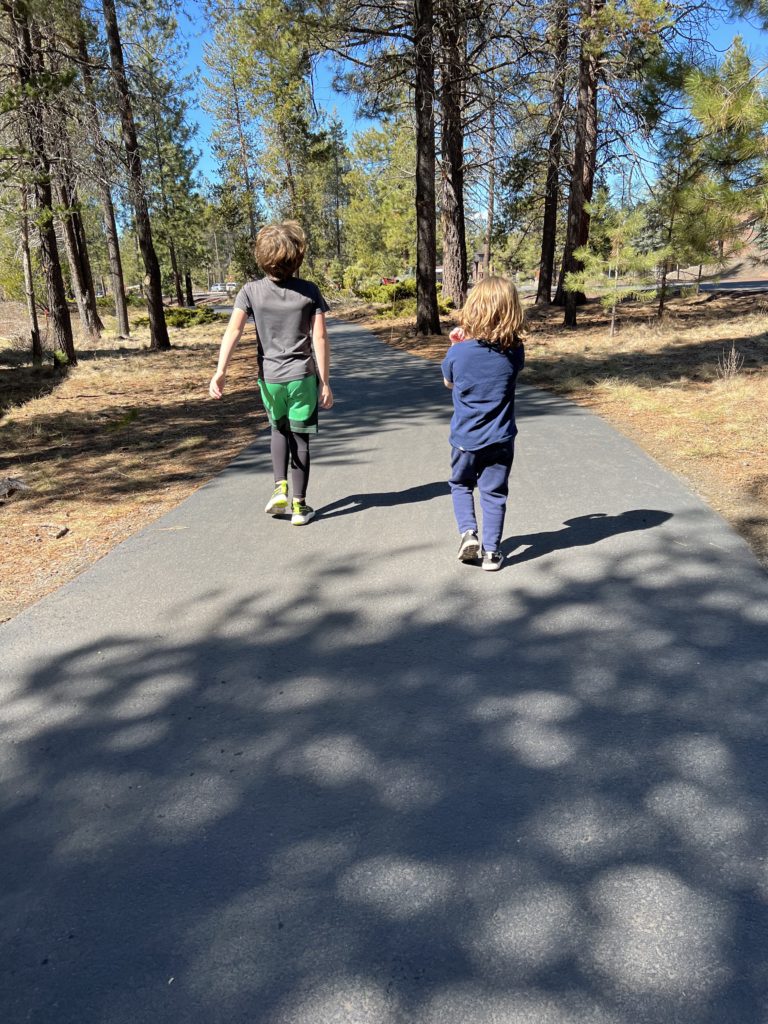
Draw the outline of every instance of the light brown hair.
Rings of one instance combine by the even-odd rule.
[[[254,251],[257,263],[266,275],[281,280],[291,277],[297,272],[304,258],[306,246],[306,236],[298,222],[291,220],[268,225],[259,230],[256,240]]]
[[[466,337],[490,342],[504,349],[516,347],[521,344],[525,319],[516,288],[508,278],[493,276],[478,281],[470,291],[465,304],[460,313],[460,322]]]

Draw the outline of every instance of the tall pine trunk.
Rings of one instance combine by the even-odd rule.
[[[28,206],[26,187],[21,187],[21,219],[20,224],[22,256],[26,302],[30,328],[30,335],[33,364],[36,368],[42,365],[43,355],[36,304],[29,238],[29,229]]]
[[[79,265],[71,220],[65,216],[61,216],[59,222],[59,230],[57,234],[57,243],[64,248],[69,266],[70,276],[71,292],[74,296],[80,325],[81,339],[86,334],[91,335],[88,327],[83,284],[81,276],[81,269]],[[66,200],[59,194],[57,206],[66,208]]]
[[[184,305],[184,297],[182,289],[182,280],[179,268],[177,255],[173,242],[169,239],[168,243],[169,255],[171,264],[177,303],[180,307]]]
[[[495,205],[496,127],[495,91],[493,89],[491,99],[489,141],[488,201],[486,227],[483,254],[483,277],[487,278],[491,272],[493,232],[494,228]]]
[[[462,112],[463,82],[466,71],[466,14],[453,10],[440,20],[440,68],[441,86],[440,101],[442,120],[441,145],[441,168],[442,192],[441,215],[443,239],[443,293],[458,309],[465,303],[468,284],[464,195],[464,141]]]
[[[58,166],[58,192],[61,211],[59,215],[67,257],[70,267],[71,279],[83,331],[92,339],[99,339],[103,327],[98,312],[92,276],[85,238],[78,209],[77,195],[68,179],[68,166],[63,160]]]
[[[182,282],[176,250],[173,240],[174,227],[171,220],[170,205],[167,194],[165,173],[163,159],[160,144],[159,127],[154,106],[152,110],[153,135],[160,187],[160,194],[163,216],[160,235],[166,242],[168,249],[171,266],[177,305],[180,307],[184,305],[184,299],[182,289]]]
[[[121,255],[119,245],[119,239],[111,190],[105,180],[98,181],[102,208],[102,214],[107,246],[107,250],[118,326],[118,333],[121,338],[128,338],[130,334],[130,328]]]
[[[416,218],[417,222],[416,279],[417,296],[416,329],[419,334],[441,334],[436,287],[436,216],[435,173],[436,165],[434,119],[434,59],[433,46],[434,16],[432,0],[414,0],[415,119],[416,123]]]
[[[73,221],[84,281],[88,310],[96,331],[99,335],[104,328],[99,312],[96,297],[92,267],[89,254],[84,222],[80,208],[78,195],[76,189],[73,194],[74,204]]]
[[[539,274],[536,303],[550,304],[554,269],[554,260],[556,244],[560,170],[568,44],[568,0],[554,0],[551,10],[551,41],[554,60],[554,66],[549,126],[549,139]]]
[[[77,44],[86,101],[85,114],[92,141],[107,249],[118,330],[120,338],[129,338],[130,332],[124,278],[114,206],[108,162],[104,152],[104,139],[101,127],[99,111],[94,95],[90,58],[82,18],[78,21]]]
[[[143,184],[141,163],[132,107],[130,91],[126,74],[114,0],[102,0],[106,33],[112,70],[116,83],[119,109],[127,161],[129,191],[135,214],[135,221],[139,244],[146,273],[144,281],[150,324],[151,348],[157,350],[168,350],[170,346],[163,306],[161,272],[153,242],[150,220]]]
[[[33,182],[35,220],[40,240],[40,261],[46,285],[48,309],[53,336],[54,350],[67,365],[76,365],[77,358],[54,224],[50,153],[47,146],[46,126],[48,119],[44,100],[41,96],[50,85],[44,85],[45,71],[41,57],[39,35],[30,19],[27,5],[15,5],[9,12],[13,31],[13,46],[16,69],[23,96],[22,116],[26,141],[29,147],[27,159]]]
[[[250,234],[251,241],[255,239],[257,232],[255,211],[256,205],[254,192],[249,165],[247,144],[243,127],[239,91],[234,74],[232,72],[231,79],[234,112],[239,144],[241,169],[245,191]]]
[[[187,269],[184,276],[185,281],[186,299],[186,305],[189,307],[194,307],[195,305],[192,280],[190,271]]]
[[[594,177],[594,167],[590,173],[589,162],[596,160],[596,136],[597,128],[596,105],[599,63],[595,48],[595,33],[594,16],[604,4],[604,0],[584,0],[583,11],[575,131],[574,154],[571,177],[565,248],[560,280],[554,302],[565,305],[565,325],[571,327],[576,326],[576,310],[579,298],[578,293],[566,289],[565,278],[567,274],[583,269],[582,263],[575,258],[574,252],[588,240],[589,219],[584,208],[586,202],[585,187],[590,187]]]

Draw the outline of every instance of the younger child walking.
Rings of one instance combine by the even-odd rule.
[[[454,408],[449,439],[452,447],[450,484],[455,515],[461,537],[457,558],[464,563],[476,560],[481,553],[473,490],[478,487],[482,512],[482,569],[490,571],[500,570],[503,560],[501,544],[508,492],[508,480],[514,456],[514,439],[517,432],[514,413],[515,392],[517,377],[524,364],[524,347],[521,335],[524,317],[517,292],[512,282],[503,277],[489,277],[478,282],[471,290],[460,316],[461,327],[450,333],[452,345],[442,363],[444,384],[453,391]]]
[[[292,525],[306,525],[316,514],[306,501],[310,467],[309,436],[318,432],[318,407],[329,410],[334,402],[329,382],[330,352],[324,315],[329,308],[316,284],[295,276],[304,258],[306,245],[305,233],[296,221],[287,221],[262,227],[256,238],[255,257],[266,277],[245,284],[236,297],[233,312],[222,340],[217,368],[208,389],[214,399],[222,398],[228,362],[240,338],[249,315],[253,317],[257,331],[259,389],[271,426],[271,453],[274,475],[274,490],[265,508],[266,513],[275,516],[288,511],[288,467],[290,461],[292,486],[291,521]]]

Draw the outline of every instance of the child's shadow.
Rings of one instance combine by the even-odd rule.
[[[637,509],[614,515],[597,513],[576,517],[565,521],[562,529],[516,537],[502,545],[508,565],[532,560],[555,551],[580,546],[587,546],[619,534],[649,529],[660,525],[671,518],[671,513],[658,510]],[[518,554],[511,553],[521,546],[526,548]]]
[[[401,491],[377,492],[362,494],[353,494],[337,500],[318,510],[318,516],[327,519],[351,514],[375,507],[391,507],[403,504],[410,504],[427,501],[437,497],[449,494],[449,486],[447,482],[441,481],[415,486]]]

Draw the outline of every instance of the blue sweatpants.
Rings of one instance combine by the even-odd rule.
[[[452,447],[450,485],[455,515],[460,533],[470,530],[477,531],[477,521],[474,503],[474,487],[478,488],[483,516],[482,529],[482,548],[487,551],[498,551],[501,543],[508,493],[508,480],[514,457],[514,440],[497,444],[472,452]]]

